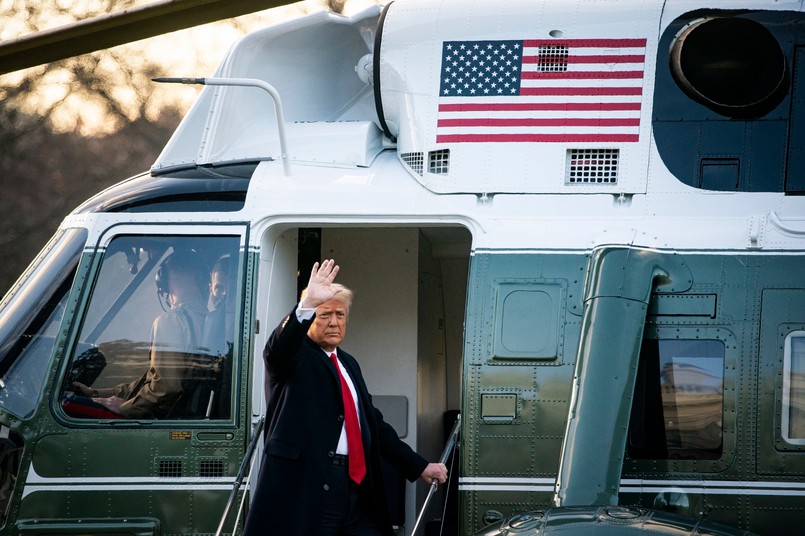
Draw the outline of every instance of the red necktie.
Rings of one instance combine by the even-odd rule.
[[[345,418],[345,424],[347,440],[349,465],[349,477],[358,484],[361,483],[366,474],[366,469],[361,434],[355,402],[351,394],[350,390],[338,364],[336,354],[332,353],[330,357],[339,374],[340,379]]]

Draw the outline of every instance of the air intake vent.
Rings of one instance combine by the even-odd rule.
[[[199,467],[199,476],[203,478],[215,478],[224,476],[224,470],[225,464],[223,460],[217,459],[207,459],[205,460],[200,460]]]
[[[412,171],[421,176],[423,175],[424,165],[424,154],[421,152],[415,152],[411,153],[404,153],[400,155],[400,156],[404,163],[410,167]]]
[[[547,45],[538,47],[537,66],[538,72],[566,72],[568,67],[568,49],[567,45]]]
[[[570,149],[567,153],[566,176],[566,184],[617,184],[619,161],[619,149]]]
[[[181,477],[183,473],[182,460],[180,459],[163,459],[158,461],[158,476],[162,478],[172,478]]]
[[[449,165],[450,153],[449,149],[444,149],[440,150],[432,151],[428,153],[428,172],[434,174],[447,174],[449,171]]]

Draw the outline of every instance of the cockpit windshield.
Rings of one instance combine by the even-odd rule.
[[[0,310],[0,407],[21,418],[26,418],[33,413],[43,388],[44,375],[48,369],[47,363],[51,356],[79,259],[87,238],[87,232],[83,229],[70,229],[56,235],[40,256],[32,264],[17,286],[5,299]]]

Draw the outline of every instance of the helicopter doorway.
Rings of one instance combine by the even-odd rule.
[[[257,314],[267,322],[265,333],[266,338],[298,300],[299,291],[306,285],[313,262],[332,257],[341,268],[336,280],[355,291],[343,348],[357,358],[376,406],[405,442],[429,460],[436,461],[440,456],[451,424],[444,424],[460,408],[463,332],[471,236],[466,229],[458,227],[327,227],[323,228],[295,228],[265,233],[261,250],[266,253],[261,263],[261,281],[269,281],[268,291],[259,292],[268,299],[257,307],[267,307],[266,313]],[[391,510],[400,509],[395,524],[411,529],[428,490],[423,484],[412,485],[400,482],[403,498],[391,500]],[[442,516],[442,503],[437,496],[431,503],[427,519]]]

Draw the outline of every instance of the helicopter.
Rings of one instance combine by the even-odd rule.
[[[204,88],[151,169],[101,192],[74,210],[0,304],[0,511],[3,534],[191,534],[238,533],[249,508],[249,480],[261,460],[260,423],[265,411],[263,348],[271,331],[293,307],[312,263],[334,257],[342,268],[338,279],[356,292],[345,348],[358,355],[375,404],[402,439],[431,460],[452,443],[451,478],[426,516],[426,533],[497,534],[798,534],[805,516],[805,15],[800,0],[604,0],[475,2],[467,0],[398,0],[348,16],[319,12],[252,32],[234,45],[213,76],[159,79]],[[98,391],[136,381],[149,361],[150,325],[167,310],[162,297],[168,259],[191,252],[197,287],[206,294],[215,265],[228,264],[225,298],[204,297],[225,321],[217,339],[199,343],[192,355],[198,372],[173,404],[153,414],[111,414],[76,403],[76,384]],[[429,492],[390,475],[388,499],[398,534],[409,534]],[[457,414],[459,441],[447,437]]]

